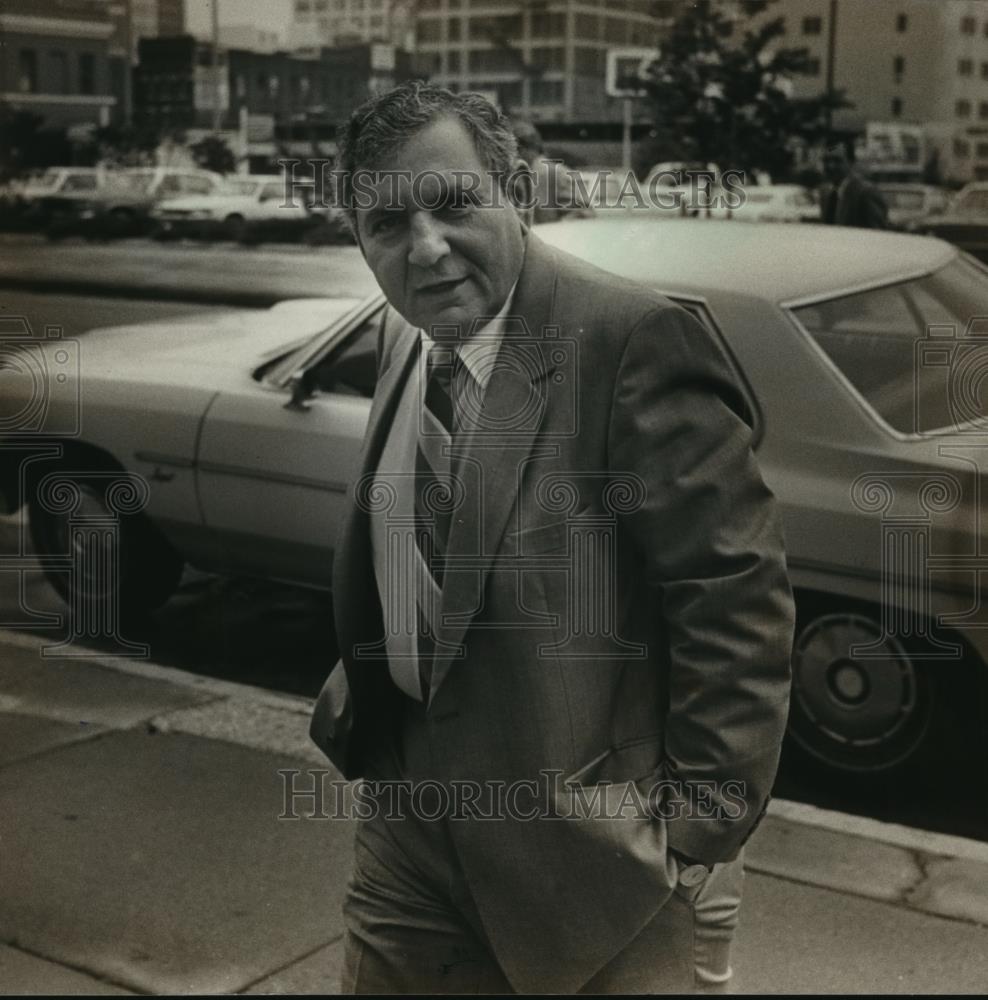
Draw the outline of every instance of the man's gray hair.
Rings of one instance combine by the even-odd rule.
[[[351,221],[355,225],[355,212],[351,197],[351,178],[356,170],[373,170],[413,136],[440,118],[449,117],[457,119],[470,134],[479,157],[486,169],[497,176],[503,191],[518,159],[518,145],[507,118],[483,96],[473,93],[455,93],[447,89],[420,81],[409,81],[369,100],[356,109],[339,131],[337,165],[338,194]]]

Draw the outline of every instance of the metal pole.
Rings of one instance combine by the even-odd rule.
[[[631,169],[631,136],[632,114],[632,98],[626,97],[622,100],[623,108],[622,158],[622,170],[626,172]]]
[[[836,25],[838,9],[837,0],[830,0],[830,10],[829,17],[827,71],[826,83],[828,99],[832,101],[834,94],[836,41]],[[832,139],[833,117],[832,107],[828,104],[826,115],[827,145],[831,143]]]
[[[219,132],[221,125],[221,105],[220,100],[222,73],[220,63],[219,40],[219,0],[212,0],[212,44],[214,97],[213,102],[213,132]]]

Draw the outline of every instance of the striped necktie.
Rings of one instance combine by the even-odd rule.
[[[429,688],[444,573],[443,559],[445,555],[455,494],[450,453],[455,426],[453,389],[456,372],[461,362],[454,347],[434,342],[429,349],[426,365],[424,403],[419,427],[415,473],[415,538],[424,565],[418,597],[418,651],[419,671],[424,697]]]

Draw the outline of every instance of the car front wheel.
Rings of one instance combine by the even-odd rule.
[[[860,773],[888,771],[913,757],[926,739],[936,703],[932,672],[895,637],[884,633],[876,610],[865,607],[848,610],[816,603],[800,608],[793,651],[793,683],[789,721],[789,736],[806,755],[831,770]]]
[[[107,467],[80,471],[79,463],[65,461],[51,464],[45,463],[33,474],[28,496],[30,531],[36,553],[41,557],[61,558],[62,569],[56,561],[44,568],[50,584],[68,604],[91,620],[112,621],[114,609],[124,618],[147,613],[163,604],[177,588],[185,563],[152,522],[139,512],[120,513],[120,504],[112,502],[113,491],[128,491],[126,473]],[[54,472],[59,486],[46,491],[45,480]],[[71,570],[64,569],[65,556],[70,557]],[[69,503],[58,502],[68,496]]]

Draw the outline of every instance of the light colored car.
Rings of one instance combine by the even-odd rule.
[[[286,182],[283,176],[274,174],[228,177],[223,188],[207,194],[164,199],[150,211],[161,236],[197,235],[202,236],[224,236],[230,239],[241,240],[268,235],[294,235],[326,223],[328,217],[313,212],[298,194],[286,199]]]
[[[912,231],[934,235],[951,242],[982,260],[988,263],[988,182],[972,182],[963,187],[954,197],[943,214],[928,217],[913,224]]]
[[[751,418],[761,469],[780,502],[798,611],[790,732],[798,745],[833,768],[880,771],[909,758],[922,745],[937,710],[939,689],[960,675],[961,660],[988,663],[988,629],[933,627],[938,614],[969,616],[981,596],[974,583],[988,547],[978,497],[988,483],[978,373],[988,370],[986,338],[977,330],[964,334],[970,318],[988,313],[988,270],[941,240],[840,227],[751,225],[611,213],[595,219],[554,223],[539,230],[543,239],[671,296],[715,334],[736,370]],[[0,485],[14,508],[23,470],[35,546],[43,557],[65,559],[73,514],[39,492],[50,472],[74,481],[92,514],[107,506],[107,481],[88,473],[134,472],[150,486],[146,511],[122,519],[120,585],[111,591],[91,576],[51,573],[54,586],[100,603],[116,593],[130,608],[153,607],[176,587],[184,561],[208,570],[273,578],[314,587],[329,587],[332,555],[347,486],[355,474],[376,376],[375,354],[384,301],[377,294],[364,301],[292,301],[260,315],[176,320],[96,331],[81,339],[83,380],[55,389],[28,442],[28,454],[47,439],[64,445],[64,455],[25,462],[25,451],[0,447]],[[5,425],[29,407],[38,377],[7,380]],[[30,350],[54,372],[60,345],[31,344]]]
[[[943,188],[926,184],[898,182],[884,182],[875,185],[888,207],[888,219],[891,225],[899,229],[908,230],[918,223],[923,223],[931,217],[941,215],[948,210],[950,199],[949,192]]]
[[[170,197],[214,194],[224,189],[224,178],[220,174],[195,168],[157,167],[118,168],[109,175],[107,183],[78,205],[75,215],[75,226],[66,226],[61,236],[77,229],[84,233],[98,232],[102,235],[132,235],[146,231],[150,225],[150,213],[154,205]]]
[[[818,222],[820,218],[820,208],[810,191],[801,185],[789,184],[747,186],[736,193],[743,200],[739,208],[716,207],[710,213],[714,216],[754,222]]]

